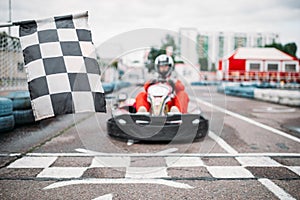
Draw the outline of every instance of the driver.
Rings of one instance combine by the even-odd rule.
[[[175,94],[174,98],[172,98],[172,100],[167,103],[167,110],[170,112],[179,113],[187,113],[189,98],[186,92],[185,93],[185,88],[181,81],[179,80],[174,81],[170,79],[171,74],[174,68],[174,63],[172,57],[163,54],[163,55],[158,56],[155,60],[155,69],[158,73],[159,75],[158,80],[153,80],[147,81],[144,85],[144,89],[146,90],[141,92],[137,95],[136,100],[136,106],[137,112],[149,112],[150,108],[150,104],[147,100],[147,91],[149,86],[158,82],[168,82],[172,87]]]

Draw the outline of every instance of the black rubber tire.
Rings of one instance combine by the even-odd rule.
[[[27,109],[29,110],[19,110],[13,111],[13,115],[15,120],[15,124],[18,125],[30,124],[35,122],[35,120],[32,109]]]
[[[13,102],[13,110],[22,110],[31,109],[31,102],[30,95],[28,91],[13,91],[15,92],[10,92],[7,96],[7,98],[10,98]]]
[[[4,116],[0,117],[0,132],[2,132],[0,133],[9,131],[13,130],[13,129],[15,125],[14,116],[12,115],[6,115],[8,116]]]
[[[4,97],[0,97],[0,116],[2,116],[11,115],[13,110],[13,107],[12,100],[9,99]]]
[[[13,99],[13,110],[18,110],[31,109],[31,102],[30,98],[23,98],[21,99]]]

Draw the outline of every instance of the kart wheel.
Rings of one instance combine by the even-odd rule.
[[[209,121],[201,116],[200,121],[195,139],[200,139],[205,137],[208,133],[209,126],[208,122]]]
[[[114,118],[112,118],[107,121],[107,129],[108,135],[112,136],[113,137],[121,139],[126,139],[126,140],[130,139],[134,139],[134,138],[124,133],[119,127],[116,122]]]

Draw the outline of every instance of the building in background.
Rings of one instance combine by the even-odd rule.
[[[179,46],[179,56],[184,60],[188,62],[193,65],[198,65],[198,58],[199,56],[197,51],[197,38],[198,32],[196,28],[183,28],[179,29],[179,36],[178,40]]]
[[[231,53],[238,48],[243,47],[263,47],[267,44],[278,43],[279,41],[279,35],[275,33],[266,33],[254,32],[250,33],[236,32],[222,32],[200,31],[194,28],[180,28],[179,31],[179,55],[190,59],[193,64],[200,64],[200,69],[203,71],[213,71],[217,69],[218,60]]]
[[[282,81],[287,82],[300,82],[300,77],[299,60],[295,57],[289,55],[275,48],[254,48],[238,47],[233,53],[228,56],[225,56],[219,60],[218,71],[219,79],[229,81],[255,81],[274,82],[278,82]]]

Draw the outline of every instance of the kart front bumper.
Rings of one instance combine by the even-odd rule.
[[[195,139],[202,138],[206,136],[208,131],[208,120],[199,114],[177,114],[165,116],[151,116],[136,114],[123,114],[109,119],[107,122],[107,131],[110,136],[115,137],[122,139],[129,139],[143,141],[191,141]]]

